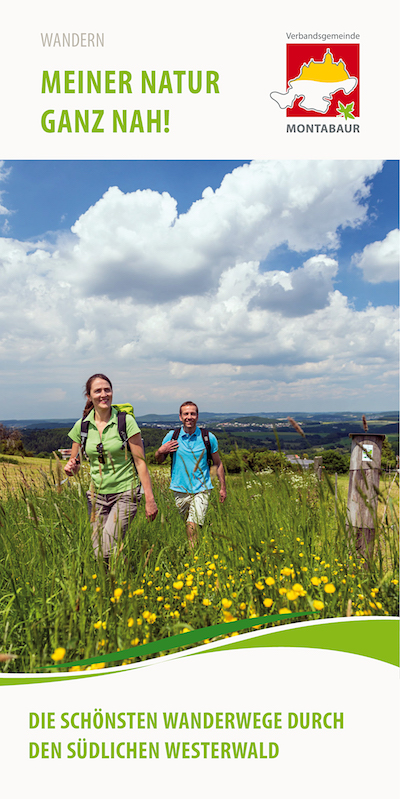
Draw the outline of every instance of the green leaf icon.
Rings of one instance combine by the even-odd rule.
[[[348,119],[355,119],[355,118],[352,112],[353,112],[354,108],[354,101],[345,106],[339,101],[338,106],[336,110],[337,110],[339,116],[343,116],[345,120]]]

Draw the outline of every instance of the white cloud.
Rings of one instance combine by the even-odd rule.
[[[379,283],[387,281],[397,281],[399,278],[399,258],[400,248],[399,229],[394,229],[388,233],[384,240],[371,243],[365,246],[362,253],[358,253],[353,256],[352,262],[363,271],[363,276],[366,281],[373,283]]]
[[[4,299],[0,312],[0,358],[5,374],[13,376],[2,392],[14,407],[12,394],[19,374],[57,386],[54,396],[61,408],[62,391],[66,391],[65,408],[90,373],[108,370],[121,399],[140,398],[144,406],[177,402],[184,395],[198,397],[204,409],[213,406],[236,408],[292,401],[328,403],[340,396],[343,402],[364,392],[373,397],[374,382],[388,394],[397,360],[395,337],[397,313],[390,307],[355,310],[335,285],[339,264],[335,252],[342,227],[361,225],[367,218],[368,179],[381,168],[381,162],[253,162],[226,175],[218,191],[207,189],[186,214],[179,216],[173,197],[148,190],[125,194],[114,186],[77,220],[70,235],[61,234],[56,244],[44,240],[37,243],[0,239],[0,290]],[[282,243],[294,252],[320,251],[289,272],[278,270],[263,271],[260,262]],[[39,415],[51,415],[41,401]],[[23,408],[24,418],[36,415],[29,408]]]
[[[252,300],[250,307],[267,309],[281,312],[284,316],[299,317],[307,315],[318,309],[325,307],[329,301],[329,296],[333,289],[333,279],[336,275],[338,270],[337,261],[324,255],[319,255],[311,258],[304,263],[303,267],[293,270],[289,273],[283,272],[269,272],[264,275],[263,284],[258,293]]]
[[[360,201],[370,193],[366,180],[381,168],[381,161],[327,162],[256,162],[240,167],[227,175],[214,193],[209,187],[185,215],[177,216],[176,201],[166,192],[162,194],[149,190],[125,194],[116,187],[110,188],[100,200],[80,217],[72,227],[73,239],[65,240],[54,255],[54,268],[58,265],[59,273],[68,271],[68,278],[83,296],[106,295],[113,299],[131,295],[137,302],[159,302],[216,289],[221,275],[227,268],[241,261],[264,260],[274,248],[284,243],[292,250],[299,252],[315,249],[334,249],[339,243],[339,227],[358,226],[367,218],[367,206]]]

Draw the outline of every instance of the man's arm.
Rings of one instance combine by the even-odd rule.
[[[212,459],[213,463],[217,468],[217,475],[220,485],[219,497],[222,504],[225,500],[227,495],[226,489],[224,468],[218,451],[212,454]]]

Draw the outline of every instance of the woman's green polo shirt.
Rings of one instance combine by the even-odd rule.
[[[89,420],[88,435],[85,450],[90,462],[91,476],[96,492],[102,494],[121,493],[139,485],[139,479],[131,457],[129,446],[126,452],[126,447],[122,447],[122,442],[118,432],[117,410],[112,408],[111,417],[103,431],[101,438],[94,420],[94,409],[85,417]],[[133,416],[126,414],[126,431],[128,438],[140,432],[139,428]],[[81,444],[81,419],[75,423],[68,435],[75,443]],[[103,445],[103,451],[106,463],[100,465],[96,448],[100,441]]]

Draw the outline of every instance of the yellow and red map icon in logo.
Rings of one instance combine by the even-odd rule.
[[[347,119],[353,119],[359,116],[359,44],[324,44],[287,44],[287,93],[272,92],[270,95],[286,113],[286,117],[341,117]]]

